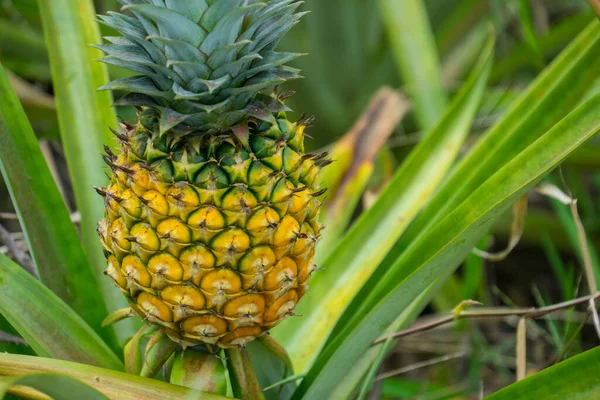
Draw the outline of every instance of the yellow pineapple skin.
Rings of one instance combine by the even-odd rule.
[[[113,172],[109,186],[97,190],[105,198],[105,217],[99,224],[98,230],[107,258],[107,274],[127,298],[132,309],[148,323],[160,325],[172,339],[183,344],[207,344],[225,348],[242,346],[271,329],[290,314],[308,288],[307,283],[314,269],[313,258],[321,227],[318,221],[320,205],[317,178],[323,155],[304,155],[304,125],[279,117],[276,124],[245,123],[246,140],[239,140],[239,128],[225,134],[204,136],[192,144],[179,142],[175,136],[166,137],[162,149],[152,128],[140,122],[119,136],[121,145],[119,154],[109,153],[105,158]]]

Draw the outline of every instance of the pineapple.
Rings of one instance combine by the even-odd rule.
[[[122,132],[114,132],[121,146],[114,154],[107,146],[105,160],[113,173],[108,186],[96,189],[105,199],[105,216],[97,228],[108,260],[107,274],[127,298],[132,309],[146,321],[160,326],[171,339],[184,345],[207,344],[224,348],[239,347],[261,335],[290,315],[307,289],[307,281],[314,270],[313,257],[321,228],[318,222],[322,191],[316,184],[320,168],[329,162],[326,154],[304,154],[304,131],[313,119],[301,117],[296,123],[286,119],[284,100],[291,94],[278,92],[279,84],[299,77],[299,70],[283,65],[300,54],[273,51],[280,37],[300,19],[297,0],[121,0],[123,11],[99,17],[103,23],[119,32],[121,36],[106,38],[109,44],[96,46],[107,54],[102,61],[132,70],[140,75],[112,81],[102,89],[119,89],[128,93],[115,104],[138,107],[138,122],[134,125],[123,124]]]

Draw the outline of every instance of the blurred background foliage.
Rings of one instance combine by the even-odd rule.
[[[437,122],[475,62],[491,30],[496,34],[495,60],[484,98],[471,132],[472,141],[500,117],[506,108],[547,64],[596,17],[585,0],[306,0],[303,8],[311,12],[282,42],[281,49],[308,54],[295,62],[306,78],[286,86],[298,93],[288,101],[299,116],[302,112],[316,115],[310,146],[315,150],[328,147],[350,130],[373,96],[383,86],[396,88],[411,100],[412,106],[376,158],[375,170],[359,208],[365,208],[425,132]],[[472,254],[429,306],[428,312],[447,311],[467,297],[492,305],[540,306],[574,298],[580,290],[582,277],[575,222],[566,206],[534,194],[531,199],[522,240],[514,252],[503,261],[492,263]],[[425,399],[470,398],[482,379],[499,388],[513,381],[515,319],[474,324],[463,320],[459,324],[400,341],[380,369],[397,373],[378,379],[370,394],[386,398],[414,398]],[[71,210],[75,209],[60,141],[48,59],[36,0],[0,0],[0,62],[9,70],[12,85],[17,92]],[[600,244],[600,138],[594,138],[572,155],[552,179],[570,190],[579,201],[580,214],[592,247],[592,257],[597,272],[600,266],[596,251]],[[583,314],[571,311],[554,320],[531,322],[529,361],[532,372],[556,358],[564,358],[594,345],[593,327],[585,323]],[[492,250],[502,250],[508,241],[512,219],[509,213],[478,246]],[[21,240],[5,186],[0,183],[0,222],[17,241]],[[96,8],[99,13],[118,8],[117,0],[95,0]],[[136,118],[133,109],[118,109],[119,116],[124,119]],[[600,80],[590,86],[586,99],[600,92]],[[125,76],[128,72],[109,65],[111,77]],[[0,343],[0,351],[9,351],[22,343]],[[13,332],[5,322],[0,320],[0,331]],[[111,34],[104,26],[103,34]]]

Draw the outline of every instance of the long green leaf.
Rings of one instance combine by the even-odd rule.
[[[101,57],[101,53],[89,45],[100,42],[100,34],[91,0],[39,0],[43,26],[51,63],[53,81],[62,139],[74,189],[78,209],[81,215],[81,233],[83,245],[95,271],[98,284],[108,306],[112,310],[123,308],[126,304],[124,297],[115,289],[110,280],[102,277],[102,272],[106,266],[101,246],[96,234],[96,225],[103,215],[103,201],[92,189],[93,185],[102,186],[106,181],[103,162],[100,154],[104,144],[114,143],[110,137],[109,127],[118,128],[114,110],[111,106],[112,101],[109,93],[95,91],[98,87],[106,83],[108,78],[105,66],[93,60]],[[115,326],[121,340],[135,332],[132,319]]]
[[[569,16],[560,21],[556,24],[551,26],[549,31],[539,38],[539,42],[543,57],[548,60],[567,46],[579,34],[589,25],[590,21],[594,21],[593,13],[578,13]],[[521,71],[532,67],[536,67],[535,62],[536,58],[531,56],[527,44],[523,42],[515,44],[503,57],[496,62],[490,76],[490,82],[493,84],[499,83],[508,77],[513,77]]]
[[[355,310],[354,317],[323,351],[295,394],[294,399],[329,398],[336,385],[353,366],[356,361],[397,317],[402,310],[406,307],[440,276],[447,277],[468,254],[476,243],[511,204],[524,194],[573,151],[600,130],[600,116],[597,111],[600,106],[600,96],[597,96],[574,111],[540,138],[505,165],[435,226],[422,233],[410,246],[383,277],[368,298],[364,299],[359,309]]]
[[[378,269],[361,290],[340,320],[333,333],[333,337],[342,329],[353,316],[353,312],[381,280],[385,271],[396,261],[419,234],[432,227],[455,208],[483,182],[520,151],[530,144],[568,112],[580,101],[597,75],[596,70],[588,66],[596,64],[600,58],[600,28],[597,22],[593,22],[579,36],[530,86],[516,101],[497,125],[491,128],[453,171],[449,178],[443,183],[436,196],[431,200],[388,254]],[[425,292],[426,299],[432,296],[437,283],[433,283]],[[405,327],[410,322],[410,318],[394,324],[398,327]]]
[[[274,337],[287,349],[298,373],[306,371],[325,343],[335,323],[346,307],[417,213],[445,175],[459,151],[467,134],[484,90],[491,63],[493,40],[489,40],[478,66],[441,121],[425,140],[418,145],[402,166],[374,205],[359,218],[349,232],[323,264],[325,270],[314,277],[308,294],[298,305],[298,311],[303,317],[284,321],[273,333]]]
[[[355,364],[342,381],[336,387],[330,398],[350,398],[354,397],[355,392],[359,389],[359,385],[363,384],[368,380],[369,384],[379,370],[379,367],[389,352],[395,346],[395,341],[389,340],[377,347],[373,347],[367,350]],[[448,276],[444,277],[440,276],[407,307],[402,312],[399,316],[384,332],[383,336],[394,333],[401,329],[406,328],[408,323],[414,321],[437,293],[443,286]]]
[[[448,100],[443,86],[439,60],[434,37],[430,27],[425,7],[422,0],[379,0],[379,4],[391,45],[407,91],[412,99],[415,113],[421,129],[429,130],[438,122],[446,109]]]
[[[103,319],[107,314],[106,306],[96,286],[94,276],[62,198],[40,149],[37,140],[15,93],[11,87],[4,69],[0,65],[0,156],[0,170],[9,190],[37,270],[43,283],[82,317],[95,330],[108,339],[116,339],[110,334],[115,332],[110,328],[102,331],[101,324]]]
[[[92,387],[111,399],[174,400],[186,400],[190,395],[199,400],[223,400],[231,398],[215,394],[199,392],[191,389],[129,374],[77,363],[37,357],[7,354],[1,354],[0,359],[0,375],[6,375],[10,376],[37,373],[54,373],[67,375]]]
[[[16,386],[24,386],[35,389],[51,397],[56,400],[84,399],[89,400],[108,400],[108,398],[99,392],[92,388],[68,376],[55,374],[29,374],[31,375],[8,377],[4,377],[0,378],[0,400],[4,397],[11,387]]]
[[[28,343],[37,354],[41,356],[73,361],[115,369],[123,369],[123,365],[117,357],[87,324],[71,309],[42,284],[5,256],[0,254],[0,312]]]
[[[487,397],[486,400],[540,399],[549,400],[592,399],[600,398],[600,378],[597,368],[600,362],[600,346],[568,359],[544,370],[538,372]]]
[[[398,256],[420,233],[436,224],[496,171],[537,139],[567,114],[578,103],[598,74],[597,70],[589,65],[597,65],[600,60],[600,24],[594,20],[568,48],[564,50],[550,66],[546,68],[507,112],[497,124],[493,126],[459,163],[445,182],[441,186],[437,194],[427,205],[390,252],[387,258],[388,262],[393,262]]]

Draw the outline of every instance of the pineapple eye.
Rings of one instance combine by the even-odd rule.
[[[172,281],[181,281],[183,274],[183,269],[178,259],[171,255],[166,253],[160,253],[150,258],[147,269],[153,274],[160,275]]]
[[[239,275],[233,271],[228,269],[219,269],[207,273],[203,278],[200,286],[203,291],[210,294],[224,293],[225,294],[235,294],[240,292],[241,288],[241,279]]]
[[[216,237],[211,244],[214,250],[218,252],[224,253],[232,251],[236,253],[242,253],[246,251],[250,246],[250,240],[247,234],[243,230],[234,228],[229,230],[225,231]]]
[[[172,322],[173,316],[170,308],[166,304],[156,297],[144,292],[138,296],[137,304],[150,316],[155,318],[162,322]]]
[[[227,317],[234,318],[254,317],[263,314],[265,307],[265,301],[262,295],[256,294],[250,294],[235,298],[226,303],[223,309],[223,314]]]
[[[215,163],[209,163],[204,167],[199,172],[195,179],[195,185],[203,189],[208,189],[212,190],[219,189],[223,189],[229,187],[229,180],[226,173]]]
[[[175,305],[178,305],[188,307],[194,310],[200,310],[205,307],[206,301],[204,295],[196,288],[189,286],[168,286],[161,291],[161,298],[168,303]]]
[[[216,207],[208,206],[204,206],[199,208],[191,214],[188,220],[188,225],[194,228],[214,230],[222,229],[226,226],[224,217]]]
[[[291,258],[285,257],[279,261],[273,269],[269,272],[265,278],[265,290],[272,291],[291,288],[294,284],[297,274],[297,265]]]
[[[211,337],[217,337],[223,335],[227,330],[227,324],[225,320],[216,316],[207,314],[205,315],[189,318],[181,323],[181,329],[185,332],[194,336]]]
[[[226,210],[231,211],[241,212],[254,209],[258,204],[257,200],[253,193],[246,188],[240,186],[236,186],[229,190],[223,197],[221,202],[220,207]]]

